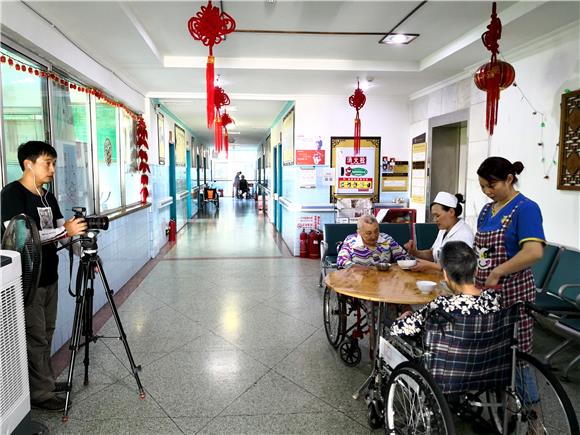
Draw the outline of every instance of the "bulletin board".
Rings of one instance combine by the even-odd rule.
[[[387,160],[386,164],[383,156],[381,183],[381,191],[386,192],[406,192],[408,189],[408,183],[409,161],[398,161],[393,158]]]
[[[421,204],[424,204],[426,200],[426,184],[427,180],[426,171],[427,146],[426,141],[426,134],[423,134],[412,139],[412,160],[411,183],[411,201]]]
[[[186,166],[186,138],[184,129],[175,124],[175,157],[177,166]]]
[[[379,162],[381,137],[362,137],[360,144],[360,154],[354,155],[354,139],[351,137],[331,137],[331,159],[332,167],[335,168],[335,180],[331,192],[332,197],[335,202],[337,198],[368,198],[375,202],[378,202],[380,187],[379,188],[380,173]]]
[[[284,117],[282,124],[282,151],[283,165],[293,165],[294,163],[294,108]]]

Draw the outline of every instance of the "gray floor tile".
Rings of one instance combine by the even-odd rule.
[[[143,374],[143,383],[170,417],[177,416],[212,417],[218,415],[224,408],[267,372],[267,368],[241,351],[237,350],[213,350],[211,351],[189,352],[176,351],[163,358],[152,363]]]
[[[128,417],[116,418],[109,418],[102,420],[96,420],[84,421],[72,418],[66,424],[61,422],[60,417],[48,419],[43,422],[48,425],[51,434],[81,434],[108,435],[114,434],[119,435],[133,435],[137,434],[142,435],[170,435],[183,433],[179,428],[177,424],[167,417],[145,418],[132,418]]]
[[[285,314],[264,305],[258,305],[251,310],[241,314],[237,324],[225,322],[216,327],[211,328],[214,332],[229,341],[244,349],[248,348],[265,347],[294,347],[301,343],[315,331],[315,328]]]
[[[221,416],[228,415],[263,415],[286,414],[331,412],[332,408],[314,396],[290,381],[275,373],[271,372],[263,377],[247,391],[240,396],[229,406],[222,412]]]
[[[331,412],[332,413],[275,415],[267,416],[220,416],[216,418],[199,433],[203,434],[326,434],[346,434],[350,435],[361,434],[368,434],[369,430],[341,413]]]

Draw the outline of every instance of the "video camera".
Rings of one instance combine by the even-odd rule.
[[[87,224],[87,230],[108,230],[109,226],[109,218],[106,216],[102,216],[96,215],[86,216],[86,207],[73,207],[72,209],[75,218],[83,218]]]

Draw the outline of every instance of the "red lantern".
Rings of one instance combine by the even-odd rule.
[[[487,27],[488,30],[482,35],[482,41],[485,47],[492,53],[490,62],[480,66],[474,75],[474,81],[477,87],[487,93],[486,104],[486,127],[490,135],[493,135],[495,125],[497,124],[500,91],[510,86],[515,81],[515,69],[508,63],[496,60],[499,52],[499,40],[501,36],[502,27],[501,22],[496,13],[496,3],[494,2],[492,8],[491,22]]]
[[[210,128],[214,121],[214,67],[215,60],[213,54],[213,46],[219,44],[224,40],[226,35],[234,31],[236,26],[235,20],[228,14],[213,6],[210,0],[206,6],[202,6],[195,16],[191,17],[188,22],[188,28],[191,35],[195,40],[201,41],[204,45],[209,47],[209,54],[206,69],[207,114],[208,128]]]
[[[228,134],[227,127],[229,124],[234,123],[234,121],[227,112],[224,112],[221,116],[221,123],[224,130],[223,143],[223,148],[226,154],[226,158],[228,158],[229,146],[229,138]]]
[[[366,97],[364,94],[357,81],[357,87],[354,92],[349,98],[349,104],[356,109],[355,125],[354,136],[354,152],[357,156],[360,152],[361,125],[361,123],[359,116],[359,110],[363,107],[366,102]]]

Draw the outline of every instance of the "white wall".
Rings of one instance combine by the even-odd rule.
[[[512,161],[521,161],[526,168],[520,177],[519,188],[524,194],[537,202],[541,207],[544,220],[544,229],[549,242],[580,248],[580,192],[557,190],[557,166],[550,163],[559,137],[560,113],[560,101],[565,89],[574,90],[580,88],[580,25],[565,29],[551,38],[526,49],[526,53],[514,53],[512,58],[506,54],[506,59],[514,66],[516,73],[516,83],[535,107],[537,111],[545,113],[545,128],[540,127],[541,116],[535,115],[516,87],[510,87],[501,93],[498,124],[490,143],[485,128],[485,93],[477,89],[470,78],[411,101],[411,114],[413,121],[410,137],[426,131],[424,122],[435,116],[465,108],[469,108],[468,133],[468,151],[466,219],[473,227],[480,209],[488,200],[481,192],[476,172],[481,162],[489,155],[500,155]],[[541,162],[541,149],[537,144],[543,134],[546,162]],[[549,179],[544,179],[545,172],[549,169]]]

